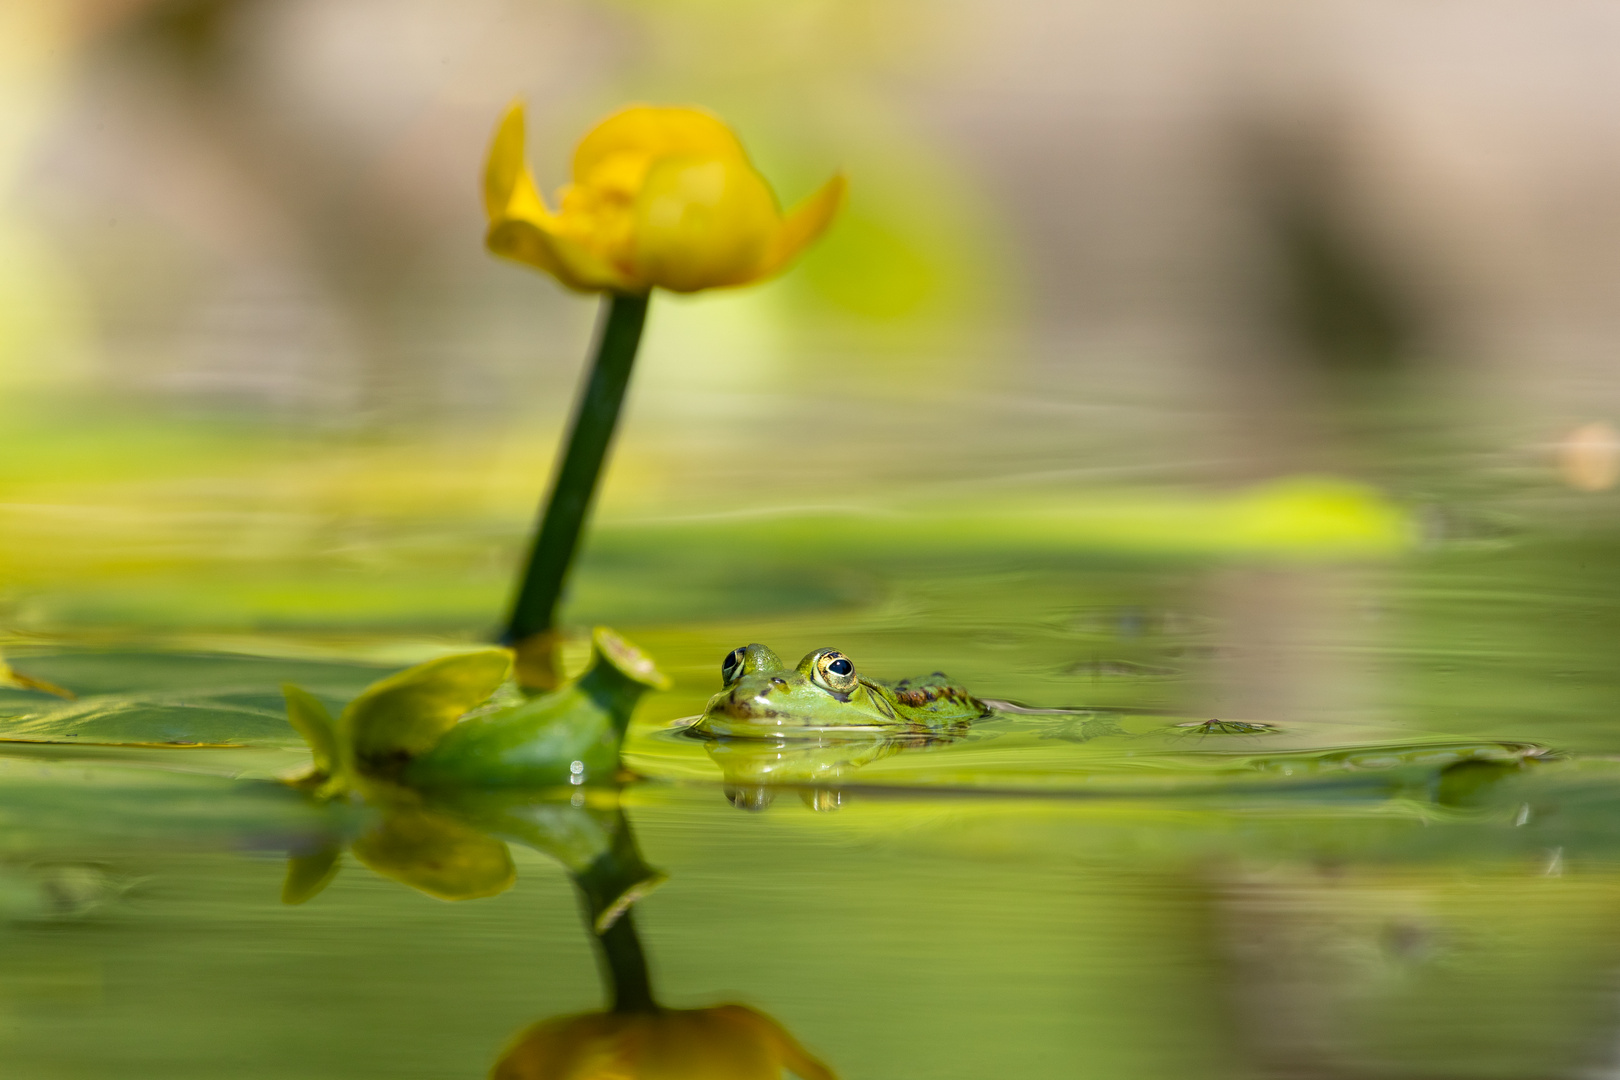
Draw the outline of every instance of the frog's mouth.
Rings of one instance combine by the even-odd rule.
[[[835,732],[864,732],[883,730],[877,723],[855,724],[830,724],[823,718],[794,708],[792,703],[776,696],[768,689],[755,693],[746,691],[739,686],[715,695],[710,701],[703,715],[693,728],[697,732],[724,736],[763,737],[790,735],[795,732],[812,733]]]

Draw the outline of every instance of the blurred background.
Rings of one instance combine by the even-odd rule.
[[[1278,478],[1323,474],[1362,483],[1410,516],[1416,552],[1499,553],[1527,526],[1558,542],[1535,560],[1524,594],[1591,603],[1614,575],[1556,576],[1603,558],[1620,462],[1620,380],[1611,361],[1620,321],[1620,14],[1610,4],[1181,2],[729,0],[7,0],[0,13],[0,617],[14,644],[136,635],[241,642],[279,636],[484,638],[495,625],[584,362],[597,305],[484,252],[476,181],[495,118],[514,97],[529,102],[531,159],[543,188],[556,189],[579,134],[628,100],[703,104],[732,122],[786,203],[843,167],[853,181],[847,214],[797,268],[766,287],[687,298],[659,295],[572,615],[642,624],[871,602],[915,556],[896,549],[881,572],[838,549],[764,557],[781,536],[691,541],[676,574],[666,539],[612,540],[669,520],[979,505],[986,498],[1196,500]],[[1326,696],[1359,709],[1367,696],[1299,650],[1404,647],[1386,625],[1388,565],[1304,571],[1240,562],[1203,567],[1166,607],[1215,618],[1216,698],[1238,712],[1278,714]],[[1064,626],[1119,639],[1159,608],[1129,600],[1071,603]],[[916,573],[997,594],[1009,562]],[[1094,675],[1163,661],[1124,646],[1075,660]],[[1413,633],[1434,641],[1433,603],[1459,591],[1429,579]]]
[[[1095,797],[1094,758],[1156,745],[1260,755],[1269,749],[1518,738],[1568,750],[1620,753],[1620,63],[1620,5],[1591,0],[233,0],[0,0],[0,647],[24,671],[79,691],[77,703],[0,688],[5,719],[96,742],[94,722],[281,724],[283,678],[346,700],[387,667],[494,634],[594,333],[598,303],[485,253],[478,178],[496,118],[524,98],[536,178],[553,192],[583,131],[628,101],[704,105],[730,121],[787,204],[845,169],[852,198],[831,232],[778,281],[736,292],[656,297],[617,446],[564,615],[573,627],[606,620],[647,648],[676,681],[638,714],[633,765],[678,757],[666,725],[703,708],[725,651],[754,639],[788,656],[836,645],[881,678],[944,669],[983,696],[1085,711],[989,721],[957,744],[862,766],[889,795],[853,792],[839,814],[812,814],[789,796],[764,815],[737,812],[695,742],[676,781],[633,789],[635,826],[671,882],[637,909],[672,1004],[757,1003],[851,1077],[1585,1078],[1620,1075],[1614,778],[1594,754],[1527,770],[1483,810],[1429,773],[1390,793],[1250,804]],[[520,1025],[599,1001],[562,872],[521,850],[524,885],[504,899],[443,906],[350,867],[316,905],[277,904],[291,825],[243,803],[232,751],[130,750],[164,766],[116,783],[89,767],[107,748],[7,745],[0,766],[0,1057],[30,1076],[478,1076]],[[908,784],[1046,784],[1048,768],[1074,799],[897,798]],[[1276,723],[1276,737],[1193,735],[1170,726],[1219,716]]]

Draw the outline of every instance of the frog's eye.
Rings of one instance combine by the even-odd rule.
[[[841,692],[846,692],[854,689],[858,683],[853,663],[849,658],[838,652],[828,651],[817,657],[815,663],[815,671],[816,681],[830,690]]]
[[[734,681],[742,674],[746,648],[740,647],[730,652],[723,660],[721,666],[721,672],[724,683],[728,685]]]

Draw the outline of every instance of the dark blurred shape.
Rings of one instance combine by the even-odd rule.
[[[1312,355],[1328,367],[1346,370],[1386,370],[1398,367],[1411,351],[1416,337],[1416,321],[1392,282],[1359,248],[1353,234],[1332,217],[1329,207],[1301,197],[1277,207],[1271,222],[1286,271],[1284,322],[1293,329]]]
[[[230,22],[249,6],[256,4],[258,0],[160,0],[146,5],[132,5],[129,10],[132,18],[124,32],[131,43],[145,44],[167,53],[191,76],[206,78],[218,74],[223,64],[224,43]]]
[[[1350,218],[1338,180],[1319,153],[1272,150],[1258,154],[1263,221],[1275,253],[1278,273],[1274,303],[1279,326],[1301,346],[1303,354],[1331,373],[1391,373],[1410,360],[1420,338],[1420,312],[1408,289],[1375,248],[1375,241]]]
[[[1491,804],[1493,791],[1501,781],[1522,771],[1526,765],[1524,761],[1505,761],[1467,760],[1449,766],[1441,772],[1436,786],[1435,799],[1440,804],[1459,808],[1478,807]]]

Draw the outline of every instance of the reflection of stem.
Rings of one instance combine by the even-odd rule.
[[[576,411],[566,445],[514,604],[504,640],[514,643],[553,631],[560,595],[616,424],[643,328],[648,304],[648,295],[609,294],[592,368]]]
[[[659,1008],[653,996],[645,955],[634,925],[632,912],[627,911],[596,937],[605,970],[612,985],[612,1012],[619,1013],[657,1012]]]

